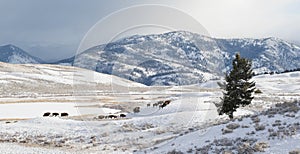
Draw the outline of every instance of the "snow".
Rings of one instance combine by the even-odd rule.
[[[265,130],[255,132],[252,136],[247,135],[250,131],[255,131],[255,125],[247,115],[253,116],[261,111],[268,109],[276,103],[300,99],[300,72],[295,72],[271,75],[263,75],[254,77],[257,87],[262,90],[263,94],[256,94],[252,106],[240,108],[234,113],[234,117],[245,117],[241,120],[229,121],[226,116],[219,116],[213,103],[220,101],[222,92],[216,83],[223,80],[215,80],[200,84],[185,86],[175,86],[163,87],[157,86],[149,87],[126,80],[81,69],[64,66],[36,65],[12,65],[0,63],[3,67],[1,69],[1,79],[11,85],[10,89],[19,88],[20,94],[12,95],[3,95],[9,89],[2,89],[0,104],[0,141],[0,153],[123,153],[166,153],[175,149],[185,153],[191,149],[195,150],[195,146],[200,147],[211,144],[212,150],[220,147],[211,143],[215,140],[227,138],[232,141],[239,137],[243,138],[250,137],[269,144],[270,148],[265,149],[266,153],[286,153],[299,147],[298,143],[300,139],[299,132],[295,135],[282,139],[268,139],[269,131],[276,120],[281,120],[282,126],[285,121],[286,126],[300,121],[300,112],[296,113],[294,117],[290,117],[285,114],[278,114],[270,118],[266,115],[258,115],[261,124],[266,124]],[[78,80],[72,86],[78,86],[75,84],[86,83],[82,91],[78,91],[79,95],[73,96],[77,91],[64,91],[66,87],[60,88],[62,79],[71,81],[64,84],[72,84],[74,71]],[[41,87],[35,88],[46,79],[50,83],[57,83],[58,88],[52,87],[55,91],[44,93]],[[41,117],[44,112],[68,112],[71,116],[66,118],[54,117]],[[222,129],[232,123],[237,123],[241,126],[248,124],[249,128],[240,127],[227,134],[222,134]],[[113,119],[97,119],[97,115],[118,114],[125,113],[128,117]],[[151,106],[161,100],[171,100],[170,104],[162,109]],[[34,87],[29,91],[25,88],[26,93],[22,93],[22,86],[14,85],[13,80],[17,80],[21,83],[27,83],[29,87]],[[138,105],[141,109],[139,113],[131,113],[132,109]],[[113,79],[118,86],[110,85]],[[103,90],[104,85],[112,86],[107,89]],[[146,103],[152,103],[148,108]],[[30,118],[26,120],[19,120],[23,118]],[[96,83],[101,85],[95,88]],[[36,98],[31,98],[32,94]],[[75,116],[83,116],[79,118]]]
[[[248,38],[232,39],[221,39],[213,38],[185,31],[174,31],[161,34],[157,34],[138,36],[134,36],[118,40],[107,46],[105,44],[94,47],[77,56],[75,66],[89,69],[101,72],[109,72],[113,71],[116,76],[126,78],[141,83],[149,85],[186,85],[200,83],[213,79],[222,77],[228,69],[236,51],[240,52],[242,56],[253,60],[253,64],[254,72],[261,73],[275,71],[281,72],[281,71],[299,68],[300,52],[300,47],[276,38],[272,38],[252,39]],[[148,63],[142,66],[146,61],[155,61],[159,62],[155,68],[151,68],[151,64]],[[111,53],[116,50],[120,50],[122,52]],[[113,67],[108,67],[107,64],[113,65]],[[115,57],[114,61],[110,57]]]
[[[10,143],[0,143],[1,154],[35,154],[71,154],[71,152],[64,151],[62,150],[39,147],[29,146],[24,146],[16,144]]]
[[[291,73],[287,73],[272,75],[266,74],[268,75],[262,75],[254,77],[254,79],[256,82],[257,83],[256,86],[257,87],[262,90],[269,93],[279,92],[284,93],[300,93],[300,86],[299,88],[300,80],[300,72],[289,72]]]
[[[2,54],[0,58],[0,61],[9,62],[9,63],[18,64],[22,64],[29,63],[36,64],[41,63],[41,60],[28,54],[28,53],[17,47],[12,45],[3,45],[5,46],[0,46],[0,50]]]
[[[61,103],[45,102],[43,103],[16,103],[4,104],[0,104],[0,119],[17,119],[19,118],[23,119],[40,117],[46,112],[50,112],[51,113],[56,112],[61,113],[65,112],[69,114],[69,116],[74,116],[83,115],[87,113],[92,114],[103,114],[116,113],[120,111],[120,110],[113,109],[107,108],[96,108],[81,106],[87,104],[83,103]],[[15,112],[18,111],[17,113]]]
[[[245,118],[240,121],[236,120],[233,122],[229,122],[225,124],[222,124],[197,131],[179,137],[164,144],[158,145],[159,148],[155,150],[149,150],[153,153],[166,153],[171,151],[174,149],[178,151],[186,152],[190,149],[194,148],[194,146],[201,147],[207,145],[209,140],[210,143],[216,140],[224,139],[224,138],[233,140],[239,138],[254,138],[260,141],[260,142],[264,142],[268,143],[271,148],[267,148],[265,152],[268,153],[287,153],[290,151],[295,150],[300,148],[300,144],[298,144],[300,140],[299,134],[292,137],[284,137],[284,139],[276,139],[270,140],[268,134],[269,129],[275,129],[271,124],[276,122],[274,121],[279,119],[281,123],[286,123],[286,125],[293,124],[299,122],[298,118],[292,118],[286,117],[282,115],[278,115],[273,118],[269,118],[266,116],[261,115],[257,117],[261,120],[260,124],[267,126],[264,130],[260,131],[255,131],[253,121],[249,118]],[[234,129],[234,133],[223,134],[221,130],[231,123],[239,124],[240,128]],[[251,132],[253,131],[256,133],[253,135],[247,135],[247,133]],[[251,126],[248,128],[244,128],[241,126]],[[211,149],[212,150],[216,148],[216,146]],[[297,113],[300,114],[300,112]],[[269,124],[271,125],[265,125]]]
[[[17,103],[13,104],[0,104],[0,119],[4,119],[23,118],[33,118],[41,116],[46,112],[67,112],[72,115],[76,115],[78,114],[75,108],[74,109],[74,104],[68,103]],[[18,111],[17,113],[15,112]]]
[[[31,81],[35,82],[35,80],[43,80],[60,84],[67,84],[72,85],[73,83],[77,84],[80,83],[87,84],[85,83],[92,84],[104,84],[109,85],[113,83],[117,85],[128,87],[132,86],[137,87],[144,87],[144,85],[136,83],[117,77],[110,75],[99,73],[93,71],[72,67],[65,66],[43,65],[33,65],[29,64],[25,65],[17,65],[2,63],[0,63],[1,68],[2,67],[0,79],[0,82],[15,81],[15,80],[19,81]]]

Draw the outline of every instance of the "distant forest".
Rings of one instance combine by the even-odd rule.
[[[296,68],[296,69],[287,70],[280,72],[276,71],[266,72],[262,73],[254,74],[254,76],[265,74],[271,74],[269,75],[278,74],[291,72],[300,71],[300,68]]]

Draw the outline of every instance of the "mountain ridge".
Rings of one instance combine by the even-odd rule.
[[[7,44],[7,45],[0,46],[0,61],[3,62],[17,64],[25,64],[30,63],[34,64],[45,63],[44,61],[39,58],[36,57],[31,55],[25,51],[20,48],[16,46],[11,44]]]
[[[141,35],[136,35],[123,38],[113,42],[92,47],[73,57],[63,60],[71,65],[88,69],[103,73],[110,74],[148,85],[183,85],[201,83],[213,79],[217,79],[230,69],[231,63],[235,53],[238,52],[244,57],[252,59],[254,72],[259,73],[276,71],[280,72],[297,68],[300,68],[300,47],[296,45],[274,37],[258,39],[246,38],[242,39],[234,38],[229,39],[219,38],[214,38],[185,31],[174,31],[161,34]],[[69,62],[74,59],[72,63]]]
[[[144,84],[148,85],[182,85],[195,84],[222,77],[231,68],[231,62],[236,52],[239,52],[244,57],[252,59],[254,72],[257,74],[268,72],[281,72],[300,68],[300,47],[295,44],[274,37],[270,37],[258,39],[248,38],[215,38],[185,31],[174,31],[161,34],[139,35],[135,35],[122,38],[110,43],[98,45],[90,48],[70,58],[64,59],[50,64],[70,65],[96,71],[101,73],[110,74]],[[32,56],[21,49],[13,45],[0,46],[0,61],[11,63],[31,63],[35,64],[44,62],[38,58]]]

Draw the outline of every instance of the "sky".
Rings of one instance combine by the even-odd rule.
[[[206,29],[210,36],[220,38],[253,38],[276,37],[289,41],[300,44],[300,0],[150,0],[51,0],[0,0],[0,45],[11,44],[15,45],[36,56],[48,61],[53,61],[70,57],[75,54],[82,41],[90,30],[98,23],[110,17],[116,12],[138,5],[154,4],[171,7],[177,9],[196,20]],[[133,17],[129,14],[122,17],[122,23],[132,22]],[[183,20],[174,15],[174,17],[165,17],[167,21],[173,20],[179,22]],[[135,14],[143,14],[147,12],[140,11]],[[110,26],[104,31],[110,31]],[[149,14],[153,13],[148,11]]]

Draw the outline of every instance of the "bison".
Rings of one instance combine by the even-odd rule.
[[[57,117],[55,116],[59,116],[59,113],[55,113],[57,112],[53,113],[52,112],[52,116]]]
[[[153,106],[153,107],[158,106],[158,103],[154,103]]]
[[[149,103],[148,102],[147,107],[150,107],[152,105]]]
[[[163,108],[162,109],[168,105],[164,103],[160,105],[159,104],[159,108]]]
[[[157,104],[159,105],[164,103],[164,101],[158,101]]]
[[[47,117],[51,115],[51,113],[49,112],[47,112],[43,114],[43,117]]]
[[[167,100],[162,104],[166,104],[167,105],[171,103],[171,100]]]
[[[67,117],[69,114],[65,112],[63,112],[62,114],[61,112],[61,117]]]
[[[125,118],[127,116],[124,114],[120,114],[121,119],[122,118]]]
[[[113,115],[108,115],[108,118],[115,119],[119,116]]]
[[[103,119],[107,116],[101,115],[100,115],[99,114],[98,119]]]
[[[134,113],[136,113],[140,112],[140,107],[135,107],[133,110]]]
[[[159,105],[159,110],[161,107],[161,109],[166,106],[163,106],[163,104],[160,104],[162,105]]]

